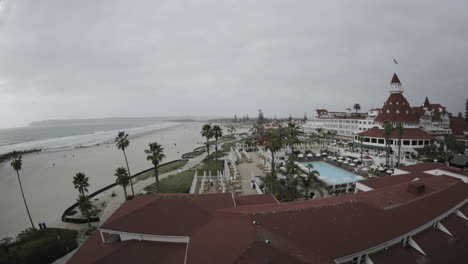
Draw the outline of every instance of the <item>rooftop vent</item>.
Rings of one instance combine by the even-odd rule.
[[[420,194],[425,192],[425,185],[423,183],[419,182],[410,182],[408,185],[407,190],[409,193],[416,194]]]
[[[269,240],[265,240],[265,243],[270,244],[271,244],[271,241]]]

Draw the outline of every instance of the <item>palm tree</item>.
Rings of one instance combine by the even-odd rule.
[[[385,142],[386,148],[386,167],[390,166],[389,165],[390,157],[390,142],[389,140],[393,131],[394,127],[393,127],[392,123],[386,121],[383,125],[384,131]]]
[[[356,113],[361,110],[361,108],[360,104],[356,103],[356,105],[355,103],[353,107],[356,112]]]
[[[119,149],[123,151],[124,156],[127,168],[128,175],[131,187],[132,192],[132,196],[136,195],[134,193],[133,182],[131,178],[131,174],[125,150],[129,145],[128,134],[127,134],[123,131],[120,132],[118,132],[118,134],[114,141]]]
[[[160,190],[159,178],[158,167],[161,161],[165,158],[164,149],[163,147],[156,142],[152,142],[154,143],[149,143],[149,149],[148,149],[144,151],[147,155],[147,160],[152,162],[154,166],[154,171],[156,182],[156,192],[159,192]]]
[[[128,199],[126,189],[126,187],[129,183],[129,179],[127,170],[123,167],[118,167],[120,168],[117,168],[114,175],[117,177],[116,182],[117,184],[122,186],[124,190],[125,199]]]
[[[310,163],[309,162],[306,166],[308,169],[308,173],[311,173],[311,169],[313,169],[314,168],[312,164]]]
[[[212,128],[213,137],[215,138],[215,163],[217,167],[218,161],[218,156],[217,158],[218,152],[218,139],[222,137],[223,135],[223,133],[221,127],[218,125],[214,125]]]
[[[92,205],[90,201],[88,196],[84,195],[79,195],[79,197],[77,200],[78,206],[82,214],[82,215],[86,217],[88,221],[88,226],[91,227],[91,219],[90,219],[92,212]]]
[[[86,191],[87,193],[88,191],[89,183],[89,179],[84,173],[80,172],[78,172],[73,178],[73,182],[74,188],[78,190],[80,195],[84,196]]]
[[[363,143],[364,137],[362,136],[358,136],[358,138],[360,142],[360,153],[361,165],[363,161]]]
[[[208,158],[210,153],[209,139],[211,139],[214,135],[213,136],[213,131],[211,125],[212,124],[204,124],[202,128],[201,135],[206,138],[206,145],[207,153],[208,157],[207,155]]]
[[[298,126],[294,123],[292,123],[290,122],[286,128],[287,134],[286,132],[286,137],[288,140],[291,147],[291,155],[290,160],[291,164],[294,164],[295,153],[294,152],[294,144],[297,143],[298,140],[299,130]],[[292,167],[292,171],[294,174],[294,167]]]
[[[18,152],[13,152],[11,156],[12,158],[11,167],[16,171],[19,184],[21,192],[23,199],[32,228],[35,230],[35,227],[33,223],[29,209],[27,204],[22,186],[21,177],[20,179],[19,171],[21,170],[22,166],[22,156],[17,153]]]
[[[315,170],[311,170],[306,176],[298,176],[299,180],[299,183],[304,190],[304,196],[306,200],[309,198],[309,190],[315,190],[319,192],[322,197],[324,195],[323,190],[327,187],[325,183],[324,183],[318,179],[319,172]]]
[[[395,128],[396,129],[399,136],[398,146],[398,150],[397,167],[401,166],[400,165],[401,151],[401,142],[402,136],[404,133],[404,128],[402,123],[398,123]]]
[[[270,150],[272,158],[271,163],[271,186],[270,190],[269,190],[271,194],[274,194],[275,188],[276,177],[275,170],[275,153],[281,149],[283,145],[283,140],[278,130],[272,129],[267,129],[265,135],[265,140],[264,142],[266,150]]]

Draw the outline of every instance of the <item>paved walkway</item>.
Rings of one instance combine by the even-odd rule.
[[[264,171],[259,168],[258,169],[258,164],[262,164],[262,160],[260,158],[258,153],[254,152],[249,152],[250,158],[251,156],[252,162],[250,163],[244,162],[238,165],[237,166],[241,179],[242,187],[243,194],[257,194],[257,191],[251,187],[251,182],[254,178],[256,176],[263,176],[265,175]]]

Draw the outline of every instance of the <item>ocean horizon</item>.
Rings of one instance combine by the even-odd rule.
[[[0,154],[4,154],[13,151],[20,151],[36,149],[47,150],[52,150],[91,146],[106,142],[114,139],[118,131],[125,131],[133,137],[148,132],[176,125],[178,121],[158,121],[154,119],[146,118],[107,118],[103,119],[84,119],[34,122],[26,127],[0,129]]]

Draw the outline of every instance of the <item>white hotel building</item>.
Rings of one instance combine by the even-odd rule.
[[[385,144],[383,129],[384,122],[389,122],[395,125],[402,123],[404,127],[404,132],[402,136],[402,147],[409,150],[409,148],[418,149],[430,144],[433,139],[441,139],[446,135],[451,133],[449,117],[444,107],[439,104],[431,104],[427,98],[422,106],[415,107],[411,107],[409,103],[404,96],[402,85],[397,75],[395,73],[390,83],[389,96],[382,108],[369,110],[368,113],[360,113],[330,112],[325,109],[316,109],[316,115],[303,126],[305,132],[320,131],[324,132],[333,131],[339,136],[352,139],[359,144],[358,134],[363,137],[363,144],[372,147],[383,148]],[[395,129],[390,138],[391,145],[394,147],[398,146],[398,140],[399,136]]]

